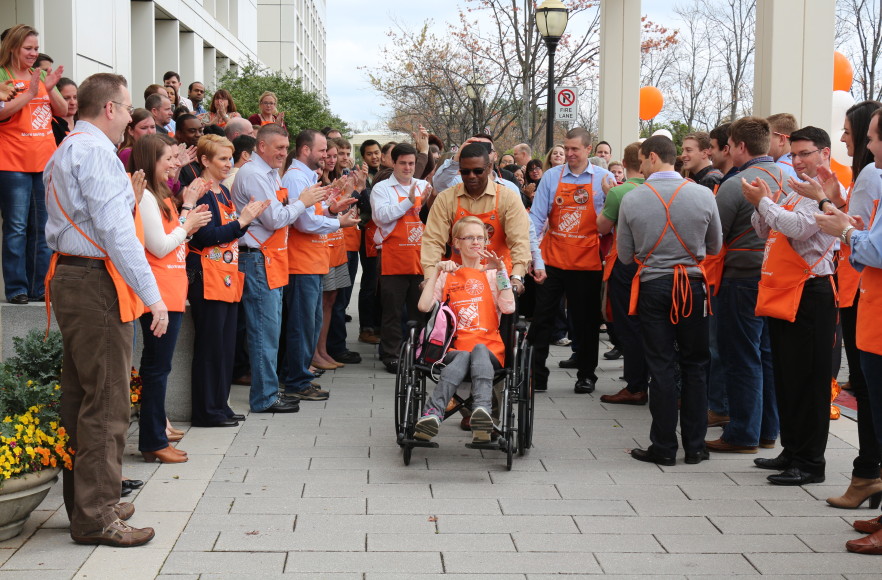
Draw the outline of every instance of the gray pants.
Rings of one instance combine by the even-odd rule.
[[[473,408],[482,407],[491,412],[493,378],[495,369],[501,368],[500,363],[484,344],[478,344],[472,352],[458,351],[451,351],[445,356],[444,361],[445,366],[440,375],[440,379],[427,403],[426,412],[433,412],[443,419],[446,406],[470,371],[472,384]]]

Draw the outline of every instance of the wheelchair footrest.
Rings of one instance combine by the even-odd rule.
[[[491,442],[485,443],[466,443],[465,447],[472,449],[487,450],[501,450],[503,451],[507,449],[507,441],[501,437]]]
[[[439,448],[439,443],[432,441],[428,441],[416,439],[405,439],[407,438],[398,440],[399,446],[431,448]]]

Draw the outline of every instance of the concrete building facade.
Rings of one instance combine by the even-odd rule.
[[[29,23],[40,32],[41,50],[66,67],[64,75],[78,82],[96,72],[116,72],[125,76],[136,94],[149,84],[162,81],[162,75],[169,70],[178,71],[184,84],[200,80],[210,89],[216,86],[216,81],[227,69],[255,60],[272,69],[289,72],[302,79],[306,90],[326,96],[326,35],[325,24],[326,0],[0,0],[0,30],[18,23]]]

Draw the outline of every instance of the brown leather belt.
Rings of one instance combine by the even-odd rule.
[[[89,268],[106,270],[106,264],[104,260],[97,258],[92,258],[77,256],[61,255],[58,260],[58,264],[63,265],[80,266]]]

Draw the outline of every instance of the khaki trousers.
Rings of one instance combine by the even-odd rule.
[[[113,283],[102,262],[96,260],[87,266],[59,264],[50,287],[53,308],[63,339],[63,366],[61,380],[61,421],[70,436],[70,445],[75,451],[72,471],[65,471],[63,478],[63,497],[71,525],[71,534],[85,534],[103,529],[117,518],[112,508],[121,500],[122,459],[130,416],[130,397],[129,388],[134,324],[121,322],[116,292]]]

